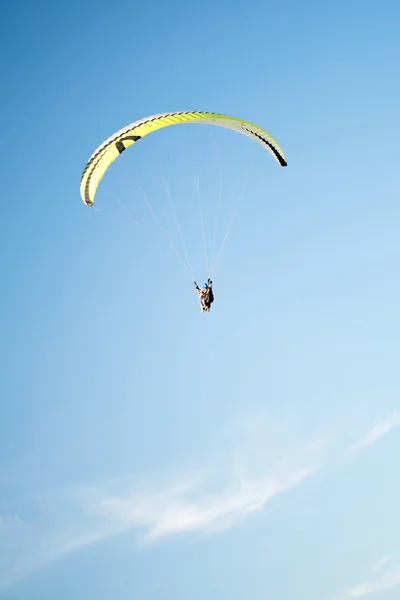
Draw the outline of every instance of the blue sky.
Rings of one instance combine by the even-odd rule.
[[[0,597],[12,600],[140,598],[144,600],[262,599],[335,600],[370,597],[396,600],[400,589],[399,381],[399,114],[400,8],[397,2],[221,2],[183,5],[179,2],[100,3],[19,2],[3,9],[1,24],[3,103],[1,261],[3,282],[0,397]],[[99,186],[95,209],[86,208],[79,197],[79,181],[88,157],[103,140],[131,121],[160,112],[191,109],[220,112],[246,119],[267,129],[283,146],[289,165],[283,170],[260,146],[232,132],[201,126],[171,127],[146,138],[115,162]],[[198,282],[207,277],[195,182],[199,185],[209,259],[220,190],[222,195],[216,247],[222,242],[232,215],[236,215],[214,277],[215,301],[210,314],[201,315],[193,286],[157,226],[140,193],[140,186],[177,245],[180,241],[165,185],[169,190]]]

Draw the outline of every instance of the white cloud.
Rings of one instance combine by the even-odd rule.
[[[136,531],[139,541],[148,544],[173,536],[198,532],[216,532],[231,527],[250,514],[262,511],[271,499],[301,483],[315,471],[321,457],[321,445],[297,444],[295,448],[277,435],[272,439],[267,428],[258,435],[244,436],[238,446],[237,439],[229,441],[228,448],[214,454],[214,470],[206,469],[207,477],[196,474],[178,479],[177,485],[148,480],[146,485],[132,478],[124,478],[112,482],[68,487],[60,490],[43,490],[41,498],[27,498],[26,511],[22,506],[20,518],[0,518],[0,587],[13,584],[33,571],[74,552],[130,530]],[[215,455],[226,459],[215,464]]]
[[[169,490],[151,495],[142,496],[110,497],[99,502],[97,509],[99,513],[127,526],[141,526],[145,528],[144,541],[151,542],[167,536],[188,532],[201,531],[215,531],[232,526],[238,521],[251,513],[263,510],[267,502],[275,496],[297,485],[313,472],[313,468],[301,468],[284,473],[277,477],[271,476],[250,480],[239,480],[230,484],[229,488],[218,493],[201,494],[194,500],[190,500],[184,492]]]
[[[0,529],[0,588],[11,585],[24,577],[29,573],[79,549],[96,543],[116,532],[115,528],[111,527],[109,523],[96,523],[86,515],[82,507],[77,510],[70,498],[66,501],[60,502],[58,498],[44,508],[39,501],[31,504],[38,515],[38,520],[34,523],[22,519],[3,516],[2,521],[3,525]]]
[[[396,411],[390,416],[382,420],[371,428],[355,445],[351,446],[350,450],[356,452],[361,450],[372,445],[378,441],[392,430],[400,427],[400,412]]]
[[[382,557],[374,566],[372,570],[375,571],[377,571],[381,569],[392,559],[393,555],[389,554],[383,556]]]
[[[12,584],[33,571],[74,552],[133,529],[142,543],[151,544],[168,537],[199,532],[217,532],[231,527],[249,515],[262,511],[270,500],[300,484],[327,462],[327,453],[332,451],[334,437],[326,436],[304,441],[290,429],[286,421],[280,425],[262,415],[241,422],[224,440],[219,436],[217,451],[210,449],[213,467],[205,470],[207,478],[196,469],[193,476],[179,478],[175,485],[154,481],[146,485],[131,478],[89,486],[77,486],[59,490],[44,490],[41,498],[26,498],[27,506],[16,515],[0,515],[0,587]],[[358,598],[381,589],[388,589],[399,584],[400,570],[393,569],[375,581],[361,584],[347,591],[344,599]],[[400,413],[395,413],[373,427],[352,449],[359,450],[374,443],[393,428],[400,426]],[[386,566],[391,557],[383,556],[375,567],[376,572]],[[220,457],[216,465],[215,456]]]
[[[341,598],[342,600],[346,600],[362,598],[369,595],[390,590],[400,585],[400,566],[387,572],[378,579],[363,582],[345,591]]]
[[[47,501],[44,506],[39,503],[35,509],[44,511],[35,526],[23,521],[4,517],[1,519],[0,544],[0,587],[11,585],[31,572],[78,550],[95,544],[132,529],[143,530],[140,540],[148,545],[168,536],[199,531],[217,531],[230,527],[251,513],[261,511],[271,498],[301,483],[313,470],[307,467],[255,479],[231,481],[221,492],[207,493],[199,489],[196,480],[189,480],[154,493],[136,492],[130,482],[118,481],[118,487],[127,488],[123,493],[111,493],[103,487],[86,487],[63,490],[63,494],[54,494],[51,502]]]

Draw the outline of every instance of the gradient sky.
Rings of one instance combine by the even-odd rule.
[[[344,600],[367,597],[397,600],[400,593],[400,444],[399,205],[400,7],[398,1],[223,2],[73,2],[65,5],[55,2],[14,2],[1,9],[2,98],[2,303],[0,405],[0,597],[9,600],[245,600]],[[242,136],[217,128],[192,125],[168,128],[141,141],[111,166],[99,188],[94,209],[86,208],[79,197],[80,174],[94,149],[116,130],[137,119],[162,111],[209,110],[247,119],[267,129],[283,146],[289,165],[283,170],[260,146]],[[216,247],[221,243],[232,215],[236,214],[221,260],[213,274],[216,298],[210,314],[201,315],[193,286],[142,199],[140,186],[177,245],[181,243],[172,215],[178,216],[196,280],[207,278],[196,184],[199,188],[207,247],[212,248],[214,221],[221,191]]]

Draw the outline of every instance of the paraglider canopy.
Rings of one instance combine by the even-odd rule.
[[[278,162],[282,167],[287,165],[286,159],[282,149],[274,138],[268,133],[256,125],[240,119],[216,113],[204,112],[176,112],[156,115],[139,120],[118,131],[99,146],[89,159],[81,178],[80,191],[83,202],[88,206],[93,206],[96,190],[104,174],[113,161],[129,147],[146,135],[164,127],[171,125],[189,123],[199,123],[215,125],[233,130],[252,139],[264,147]]]

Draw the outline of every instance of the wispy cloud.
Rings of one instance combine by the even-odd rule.
[[[82,506],[74,505],[71,497],[67,500],[61,501],[58,497],[49,504],[42,505],[40,500],[32,501],[30,505],[38,516],[34,522],[21,518],[12,518],[5,515],[1,518],[2,524],[0,528],[0,588],[11,585],[24,577],[31,572],[75,551],[86,546],[92,545],[116,533],[116,528],[109,523],[94,522],[86,513]]]
[[[148,496],[133,495],[124,497],[110,497],[99,502],[96,509],[99,513],[129,527],[140,526],[145,528],[143,540],[147,542],[153,542],[166,536],[198,531],[217,531],[232,526],[238,521],[251,513],[263,510],[268,501],[277,495],[297,485],[313,472],[312,467],[304,467],[275,476],[267,476],[252,480],[240,480],[231,483],[229,488],[216,493],[200,494],[198,498],[192,500],[187,497],[187,492],[183,493],[179,490],[169,490]]]
[[[393,414],[374,425],[357,443],[350,447],[350,451],[356,452],[374,444],[387,434],[392,430],[400,427],[400,412],[396,411]]]
[[[293,436],[287,423],[280,424],[273,423],[265,416],[248,419],[229,432],[225,440],[218,439],[218,449],[213,454],[212,467],[187,469],[191,475],[176,478],[168,477],[167,482],[161,482],[159,477],[148,476],[145,484],[133,478],[124,478],[111,482],[72,486],[59,490],[43,490],[41,497],[28,498],[17,516],[0,515],[0,587],[10,585],[43,566],[83,548],[88,547],[130,530],[134,531],[140,544],[150,544],[174,536],[203,532],[214,533],[231,527],[252,514],[263,511],[271,500],[299,485],[329,461],[328,456],[337,440],[332,435],[303,440],[298,434]],[[378,589],[388,589],[399,583],[400,571],[395,569],[385,574],[377,581],[361,584],[347,591],[343,598],[356,598]],[[359,450],[372,444],[393,428],[400,426],[400,413],[396,413],[372,428],[353,448]],[[390,559],[385,555],[374,568],[382,569]],[[215,456],[219,457],[217,465]]]
[[[347,600],[361,598],[373,594],[390,590],[400,585],[400,566],[387,572],[377,579],[363,582],[346,590],[342,596],[340,596],[340,600]]]
[[[382,556],[382,558],[374,565],[372,570],[375,571],[377,571],[381,569],[392,559],[393,555],[389,554],[385,554],[387,555]]]
[[[300,484],[320,466],[321,444],[298,443],[295,447],[271,437],[264,429],[257,440],[253,434],[250,439],[230,440],[223,459],[211,469],[196,470],[187,477],[174,478],[174,483],[163,483],[157,478],[148,477],[145,484],[132,478],[123,478],[110,482],[100,482],[94,485],[79,485],[57,490],[43,491],[42,496],[28,499],[29,505],[25,511],[22,506],[20,518],[0,517],[0,587],[13,584],[31,572],[74,552],[130,530],[135,531],[139,544],[151,544],[168,537],[199,532],[217,532],[231,527],[249,515],[262,511],[272,499]]]

